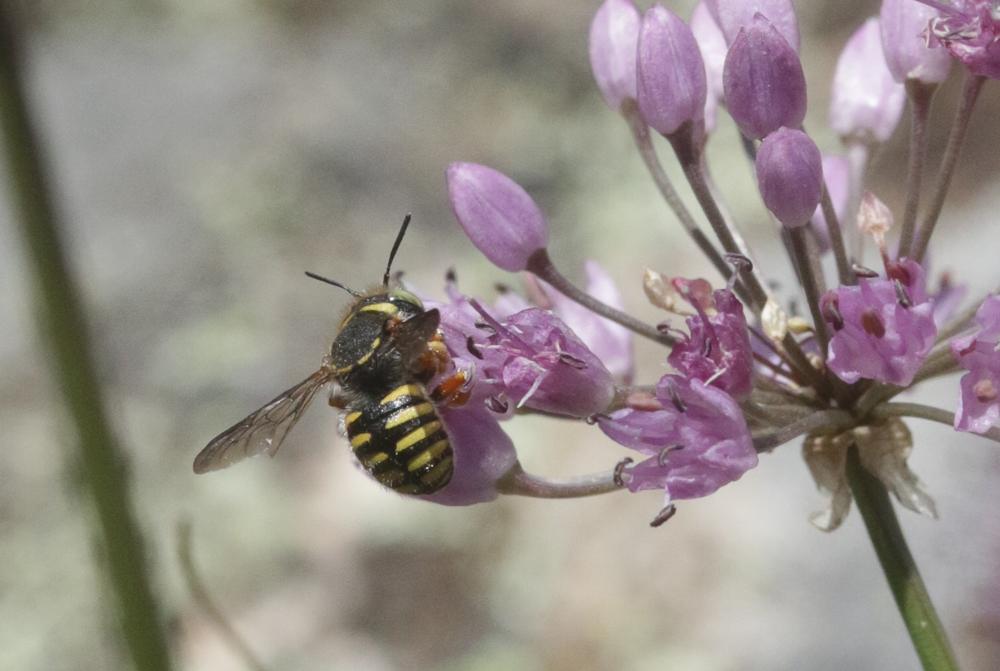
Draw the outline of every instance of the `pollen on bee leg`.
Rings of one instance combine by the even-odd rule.
[[[438,385],[431,393],[431,399],[437,403],[444,403],[452,407],[461,406],[468,402],[471,393],[467,389],[470,376],[465,370],[458,370],[455,374],[441,381]]]

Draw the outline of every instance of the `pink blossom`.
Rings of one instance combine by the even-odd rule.
[[[954,425],[957,430],[984,433],[1000,421],[1000,296],[995,295],[987,298],[977,311],[976,321],[980,328],[975,334],[954,339],[951,343],[952,352],[958,358],[960,365],[968,371],[960,381],[961,391]]]

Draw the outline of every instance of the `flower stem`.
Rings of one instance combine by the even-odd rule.
[[[856,502],[900,613],[925,671],[957,671],[958,667],[949,642],[911,554],[886,490],[879,480],[862,467],[856,446],[851,446],[847,458],[847,477]]]
[[[908,79],[905,86],[910,103],[911,116],[909,151],[907,171],[905,208],[901,226],[901,233],[897,253],[897,258],[908,256],[913,241],[919,204],[923,171],[926,154],[926,134],[931,100],[938,85],[923,83],[915,79]]]
[[[167,643],[146,565],[146,552],[129,493],[127,461],[109,425],[91,349],[82,300],[71,272],[61,237],[35,125],[28,108],[23,77],[24,69],[12,2],[0,2],[0,132],[15,225],[20,226],[29,272],[33,273],[41,341],[48,350],[48,360],[77,435],[70,442],[78,452],[68,458],[79,469],[97,515],[88,516],[96,525],[95,535],[100,539],[101,564],[106,570],[115,614],[112,619],[120,628],[134,667],[146,671],[166,671],[170,666]]]
[[[950,426],[954,424],[955,412],[918,403],[902,402],[884,403],[872,410],[871,416],[881,419],[891,417],[910,417],[932,421]],[[973,433],[980,436],[996,442],[1000,442],[1000,427],[992,427],[984,433]]]
[[[638,334],[664,345],[673,345],[676,341],[673,336],[661,332],[653,326],[645,323],[618,309],[599,301],[577,287],[558,271],[545,249],[541,249],[532,254],[527,263],[527,270],[549,283],[566,296],[594,312],[619,324]]]
[[[642,118],[634,101],[627,101],[622,110],[623,115],[628,123],[641,157],[664,200],[677,217],[685,231],[723,277],[728,280],[733,273],[732,267],[727,263],[722,255],[698,226],[693,217],[678,195],[657,156],[647,125]]]
[[[814,249],[810,249],[809,233],[807,225],[794,228],[786,229],[789,236],[794,263],[813,319],[815,330],[820,346],[820,351],[825,355],[829,338],[826,322],[823,318],[820,308],[820,298],[825,289],[823,282],[822,270],[819,266],[819,256]]]
[[[841,225],[828,190],[824,182],[820,205],[821,206],[838,272],[838,278],[841,284],[850,285],[856,282],[855,274],[850,264],[847,254]]]
[[[938,173],[936,185],[927,212],[919,229],[910,257],[918,261],[922,261],[942,210],[968,128],[972,112],[986,77],[968,74],[965,83],[962,97],[959,103]]]
[[[761,452],[771,450],[799,436],[821,429],[834,433],[851,427],[855,422],[851,415],[845,411],[832,409],[817,411],[779,429],[760,433],[753,436],[753,443],[756,451]]]
[[[502,494],[551,499],[581,498],[618,491],[624,487],[616,479],[614,471],[561,480],[551,480],[525,472],[517,463],[513,468],[498,484],[498,489]]]

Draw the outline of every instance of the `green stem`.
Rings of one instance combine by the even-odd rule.
[[[72,463],[82,469],[83,479],[96,511],[102,563],[108,575],[118,622],[135,668],[145,671],[165,671],[170,668],[168,648],[147,570],[142,535],[134,515],[129,494],[125,458],[108,423],[88,339],[82,301],[70,271],[60,236],[35,128],[27,107],[23,77],[23,68],[11,3],[0,0],[0,132],[15,224],[21,229],[29,271],[33,274],[41,342],[48,348],[48,361],[75,428],[78,453],[71,456]]]
[[[862,467],[856,446],[847,451],[847,476],[854,497],[900,613],[922,665],[926,671],[957,671],[958,667],[949,642],[914,561],[885,488],[880,481]]]
[[[498,492],[507,495],[516,495],[537,498],[556,499],[579,498],[620,491],[623,486],[617,479],[614,472],[601,473],[560,480],[551,480],[525,472],[518,463],[511,470],[498,484]]]

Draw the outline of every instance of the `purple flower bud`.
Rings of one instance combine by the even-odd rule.
[[[897,82],[903,83],[910,78],[928,84],[939,83],[947,79],[952,59],[946,50],[929,48],[925,34],[931,20],[937,16],[937,12],[930,7],[918,5],[912,0],[883,0],[880,13],[881,38],[887,66]]]
[[[821,309],[834,334],[829,343],[828,368],[845,382],[854,383],[862,377],[901,386],[908,386],[933,345],[937,331],[933,316],[933,305],[926,293],[924,271],[917,263],[905,259],[899,262],[891,262],[888,279],[860,279],[858,286],[842,286],[825,294],[821,300]]]
[[[750,26],[756,14],[760,14],[767,18],[782,35],[790,46],[798,53],[800,45],[800,38],[797,21],[791,0],[705,0],[705,3],[725,37],[726,41],[732,45],[741,29]]]
[[[948,3],[936,1],[918,0],[924,4],[935,8],[941,13],[939,17],[932,19],[928,29],[928,40],[931,46],[942,46],[969,69],[970,73],[1000,80],[1000,12],[994,0],[952,0]]]
[[[839,58],[834,76],[830,114],[830,126],[843,138],[869,143],[886,141],[892,134],[898,124],[905,100],[904,86],[895,81],[885,62],[878,19],[870,18],[851,36]]]
[[[952,351],[962,367],[969,371],[960,381],[961,391],[954,425],[957,430],[984,433],[1000,422],[1000,296],[993,295],[987,298],[977,311],[976,320],[980,328],[977,333],[954,339],[950,344]]]
[[[687,319],[689,334],[674,346],[668,358],[670,365],[683,376],[699,380],[722,389],[738,400],[750,394],[752,385],[753,359],[749,331],[742,306],[730,289],[721,289],[711,293],[691,286],[699,284],[709,285],[703,280],[674,279],[673,283],[679,294],[687,299],[698,314]],[[705,295],[708,300],[699,300],[700,295]]]
[[[638,86],[638,101],[641,113],[650,126],[665,135],[673,134],[685,122],[701,123],[704,117],[707,88],[705,67],[691,29],[676,15],[657,3],[644,14],[639,35],[637,68]]]
[[[665,502],[707,496],[726,484],[734,481],[758,463],[746,422],[737,403],[723,390],[677,375],[667,375],[657,385],[657,398],[662,405],[661,410],[637,410],[629,408],[616,411],[608,418],[599,420],[599,427],[613,440],[651,457],[623,471],[623,478],[631,492],[662,488],[665,492]]]
[[[589,38],[589,51],[592,70],[598,86],[606,102],[613,110],[618,111],[625,99],[637,98],[636,83],[636,56],[640,22],[640,15],[632,0],[605,0],[596,13],[591,24]]]
[[[474,245],[491,261],[500,268],[513,272],[525,269],[529,258],[533,253],[546,247],[548,240],[548,225],[538,206],[522,187],[500,172],[482,165],[470,163],[452,163],[447,170],[449,196],[454,214]]]
[[[825,183],[837,216],[838,221],[842,224],[847,213],[851,167],[850,162],[846,156],[838,155],[824,155],[822,159],[822,169]],[[825,252],[830,249],[829,231],[828,224],[822,211],[822,207],[818,205],[811,220],[815,232],[816,232],[821,251]]]
[[[757,13],[750,25],[741,29],[733,42],[725,61],[724,72],[725,100],[731,115],[745,136],[759,140],[781,127],[798,128],[805,116],[807,102],[805,77],[796,51],[765,17]]]
[[[445,505],[457,506],[492,501],[497,497],[497,482],[508,473],[517,461],[514,445],[501,428],[496,418],[481,404],[455,408],[439,407],[437,411],[446,431],[453,451],[454,469],[451,479],[445,487],[439,491],[419,498]]]
[[[757,154],[755,167],[758,184],[765,205],[784,226],[791,228],[802,226],[808,223],[821,198],[823,185],[822,159],[819,150],[810,138],[802,131],[782,128],[767,136],[761,144]]]

